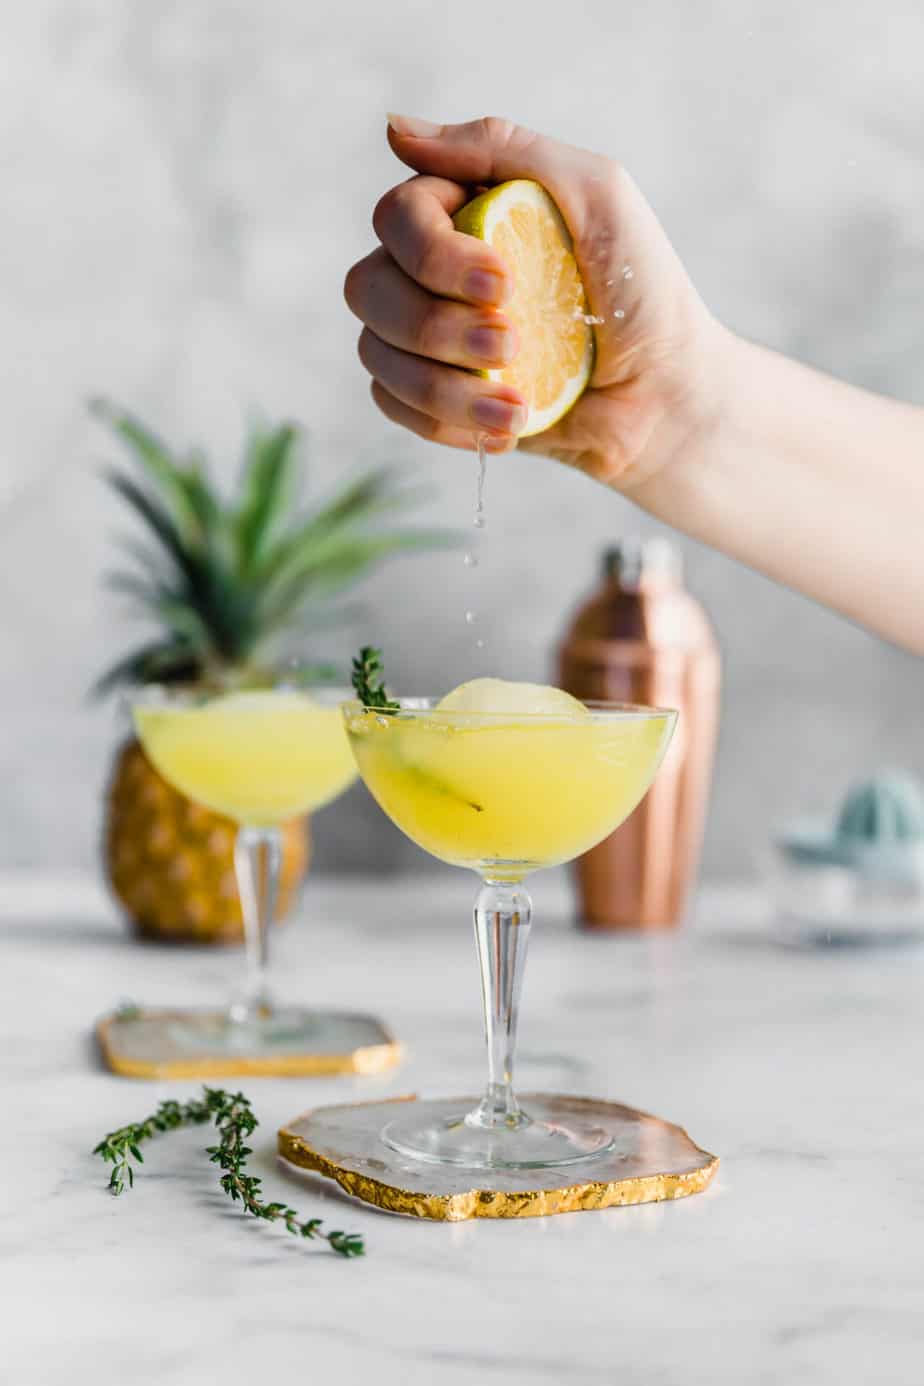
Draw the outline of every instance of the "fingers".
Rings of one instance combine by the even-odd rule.
[[[574,150],[494,117],[457,126],[436,126],[402,117],[390,117],[389,140],[398,157],[420,174],[386,193],[376,208],[373,221],[382,246],[349,272],[344,291],[350,308],[364,324],[358,354],[373,378],[373,398],[386,417],[423,437],[470,450],[478,432],[485,435],[492,452],[512,448],[528,414],[520,392],[461,370],[497,370],[514,358],[518,345],[513,327],[500,310],[514,289],[505,265],[486,241],[456,232],[451,217],[465,202],[472,186],[526,176],[542,183],[556,200],[575,238],[580,263],[579,237],[593,204],[609,194],[608,161]]]
[[[457,184],[440,178],[418,177],[401,184],[387,192],[378,203],[373,214],[373,225],[382,244],[408,276],[434,294],[481,304],[498,305],[510,296],[512,283],[505,265],[489,245],[454,229],[450,216],[467,200],[466,190]]]
[[[576,228],[571,218],[580,214],[580,200],[577,185],[587,179],[602,180],[604,169],[615,167],[603,157],[560,143],[499,117],[487,117],[463,124],[441,125],[404,116],[389,115],[388,140],[394,152],[403,162],[423,174],[462,184],[494,183],[520,177],[535,179],[548,189],[560,207],[574,235]]]
[[[389,117],[388,140],[395,154],[431,184],[447,185],[493,183],[519,178],[534,179],[549,191],[566,222],[592,314],[602,320],[598,325],[594,386],[625,380],[625,352],[632,350],[631,371],[637,371],[639,360],[651,356],[641,343],[677,332],[672,322],[679,314],[697,313],[695,291],[657,219],[627,172],[613,160],[557,142],[494,116],[458,125],[438,125],[401,116]]]
[[[520,393],[511,387],[451,368],[398,349],[384,342],[366,327],[360,337],[358,349],[361,361],[372,376],[397,400],[447,426],[504,435],[512,439],[526,426],[527,408]]]
[[[378,249],[352,268],[345,282],[345,298],[352,311],[379,338],[400,349],[447,363],[474,369],[499,368],[513,359],[518,346],[516,331],[512,323],[495,309],[474,307],[433,296],[408,278],[383,249]]]
[[[405,428],[423,438],[447,446],[472,451],[476,448],[478,435],[471,430],[446,424],[408,405],[389,393],[377,380],[373,380],[371,388],[373,399],[382,413],[392,422]],[[516,439],[510,436],[482,434],[486,451],[496,453],[508,451],[516,445]]]

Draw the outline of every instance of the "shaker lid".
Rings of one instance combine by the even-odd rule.
[[[604,552],[603,561],[604,576],[609,579],[616,580],[625,588],[632,589],[638,587],[644,579],[667,579],[675,583],[682,580],[682,558],[679,550],[664,537],[658,535],[645,538],[638,536],[626,536]]]

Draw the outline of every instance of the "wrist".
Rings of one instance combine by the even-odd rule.
[[[694,418],[688,431],[686,455],[699,466],[705,466],[719,454],[725,438],[734,431],[736,413],[741,398],[743,375],[743,359],[750,345],[716,319],[710,317],[708,329],[704,335],[699,354],[699,371],[693,412]]]
[[[666,396],[661,418],[637,464],[620,481],[617,488],[642,507],[660,516],[663,498],[673,498],[678,487],[688,494],[707,482],[710,465],[723,449],[722,441],[734,427],[735,402],[740,388],[741,358],[747,344],[703,309],[694,329],[688,335],[684,351],[686,368],[677,374]]]

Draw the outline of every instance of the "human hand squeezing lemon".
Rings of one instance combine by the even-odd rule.
[[[447,127],[394,116],[387,127],[390,146],[419,175],[390,189],[378,203],[372,220],[382,245],[349,271],[345,289],[348,305],[364,324],[358,353],[373,379],[373,397],[385,416],[430,440],[470,450],[481,433],[488,451],[501,452],[519,445],[564,460],[607,482],[643,475],[679,446],[704,412],[701,392],[694,387],[716,328],[654,216],[628,175],[612,161],[556,142],[495,118]],[[495,185],[470,202],[475,189]]]
[[[557,458],[624,493],[654,516],[839,610],[898,643],[924,654],[924,485],[924,411],[844,384],[737,336],[719,323],[703,303],[652,210],[627,172],[610,159],[559,143],[496,117],[451,126],[392,115],[388,143],[415,175],[384,194],[372,218],[381,245],[348,271],[346,302],[363,324],[358,347],[378,407],[388,418],[427,439],[453,447],[503,453],[515,448]]]

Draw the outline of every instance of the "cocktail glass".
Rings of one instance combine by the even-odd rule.
[[[281,823],[328,804],[355,780],[357,771],[339,709],[351,693],[346,688],[313,686],[306,690],[282,677],[270,688],[212,693],[193,688],[147,686],[131,696],[131,708],[135,729],[149,759],[166,780],[192,800],[231,818],[238,825],[234,857],[243,917],[247,966],[245,977],[222,1022],[228,1048],[262,1047],[277,1041],[290,1045],[317,1036],[317,1014],[301,1007],[276,1004],[268,984],[269,936],[277,898],[282,847]],[[216,1034],[208,1035],[208,1044],[214,1046]]]
[[[412,840],[442,861],[474,870],[484,881],[474,907],[475,935],[481,974],[488,1067],[485,1095],[474,1109],[466,1112],[458,1101],[415,1102],[383,1128],[382,1140],[392,1149],[413,1159],[477,1169],[544,1168],[597,1158],[613,1149],[613,1137],[552,1096],[535,1099],[528,1114],[519,1107],[513,1085],[517,1019],[532,909],[523,881],[531,872],[569,861],[601,841],[623,821],[645,794],[665,753],[677,716],[673,711],[609,703],[588,703],[584,713],[557,715],[442,711],[431,698],[406,698],[393,713],[366,707],[353,699],[342,711],[362,778],[382,808]]]

